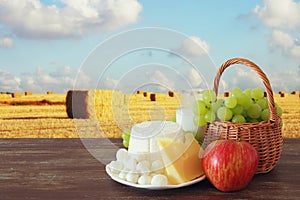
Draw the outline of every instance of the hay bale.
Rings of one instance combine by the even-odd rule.
[[[50,94],[54,94],[54,92],[52,91],[47,91],[48,96]]]
[[[124,103],[124,94],[120,91],[115,91],[111,94],[113,95],[109,98],[111,98],[110,102],[111,101],[110,105],[115,106],[123,105]]]
[[[169,94],[160,93],[156,93],[155,98],[156,101],[160,102],[164,102],[169,98],[171,98],[167,95]]]
[[[224,97],[229,97],[230,96],[230,92],[224,92]]]
[[[139,95],[135,94],[132,94],[130,95],[129,104],[136,104],[137,103],[139,98],[138,99]]]
[[[147,92],[143,92],[143,96],[146,97],[147,97]]]
[[[294,95],[298,95],[299,93],[299,91],[292,91],[291,94]]]
[[[95,105],[112,105],[112,98],[114,91],[110,90],[102,90],[96,89],[98,90],[94,90]]]
[[[150,96],[150,100],[152,101],[156,101],[156,97],[155,93],[151,93]]]
[[[94,115],[94,91],[90,90],[70,90],[67,92],[66,101],[66,111],[69,118],[81,118],[85,119],[92,118]]]
[[[174,92],[170,91],[168,93],[169,97],[174,97]]]
[[[2,92],[0,95],[0,99],[5,99],[13,97],[12,96],[12,94],[7,94],[6,92]]]
[[[285,97],[285,92],[283,91],[279,91],[279,96],[281,97]]]
[[[268,92],[264,91],[264,97],[267,97],[267,93]]]
[[[143,94],[143,90],[139,90],[138,89],[137,94]]]
[[[25,96],[28,96],[34,94],[30,91],[25,91]]]
[[[18,92],[14,93],[12,93],[12,97],[15,98],[22,97],[22,93]]]

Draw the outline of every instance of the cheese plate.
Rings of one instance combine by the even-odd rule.
[[[129,182],[124,180],[113,174],[110,170],[108,165],[106,165],[105,169],[107,174],[115,181],[122,184],[133,187],[137,188],[141,188],[151,190],[163,190],[179,188],[184,187],[191,185],[192,185],[201,181],[205,179],[205,175],[203,175],[193,180],[183,183],[175,185],[165,185],[161,186],[151,185],[143,185]]]

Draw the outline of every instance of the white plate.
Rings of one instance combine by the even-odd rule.
[[[151,185],[142,185],[129,182],[128,182],[113,175],[108,166],[107,164],[105,169],[108,175],[115,181],[125,185],[133,187],[146,189],[153,190],[161,190],[172,189],[179,188],[191,185],[199,182],[205,179],[205,175],[203,175],[191,181],[185,183],[174,185],[157,186]]]

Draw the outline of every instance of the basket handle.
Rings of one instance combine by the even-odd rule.
[[[221,65],[215,77],[214,82],[214,90],[216,94],[218,94],[218,90],[220,78],[222,74],[225,70],[227,68],[231,65],[236,64],[242,64],[247,66],[256,71],[262,80],[266,90],[267,94],[268,103],[269,111],[269,119],[272,121],[277,121],[278,119],[277,111],[276,108],[274,100],[273,93],[270,83],[265,73],[261,70],[259,66],[258,66],[254,63],[253,62],[243,58],[233,58],[226,61],[226,62]]]

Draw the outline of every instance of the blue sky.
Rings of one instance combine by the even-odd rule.
[[[0,0],[0,91],[32,91],[36,93],[44,93],[51,90],[58,93],[62,93],[74,88],[87,89],[99,88],[112,89],[119,89],[125,92],[132,92],[138,89],[150,89],[149,85],[159,85],[161,90],[201,89],[206,87],[210,87],[217,67],[228,59],[235,57],[242,57],[252,60],[262,68],[270,80],[275,93],[281,90],[289,92],[300,89],[300,2],[296,0],[287,0],[219,1],[189,0],[185,1],[129,0],[114,1],[110,0],[95,1],[89,0],[84,1],[76,0],[12,0],[8,1]],[[245,88],[258,86],[263,87],[259,78],[245,67],[238,67],[227,70],[222,77],[222,89],[227,90],[237,87]]]

